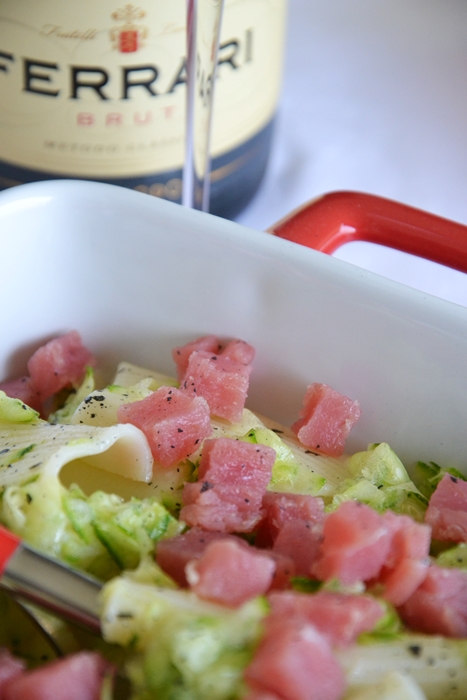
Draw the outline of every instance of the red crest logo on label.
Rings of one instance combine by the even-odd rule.
[[[124,22],[118,27],[112,28],[109,33],[113,48],[122,53],[130,53],[135,52],[144,45],[144,41],[148,34],[148,30],[145,26],[135,23],[146,15],[145,11],[130,3],[112,13],[111,18],[118,22]]]

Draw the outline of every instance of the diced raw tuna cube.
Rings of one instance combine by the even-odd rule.
[[[259,511],[251,509],[247,511],[231,501],[234,495],[231,488],[222,484],[217,484],[214,489],[212,482],[206,481],[202,483],[185,483],[182,498],[183,506],[180,512],[180,518],[190,526],[197,525],[207,530],[222,532],[249,532],[253,530],[259,519]]]
[[[346,439],[352,427],[359,418],[361,413],[358,402],[354,401],[342,395],[327,385],[315,383],[308,386],[298,420],[291,426],[301,443],[316,452],[333,456],[339,456],[343,454]]]
[[[83,345],[80,335],[74,330],[62,336],[57,337],[38,349],[32,356],[28,363],[28,371],[34,386],[41,400],[44,401],[64,388],[79,384],[83,377],[88,366],[94,366],[96,362],[89,350]]]
[[[392,536],[390,529],[381,516],[367,505],[353,501],[348,501],[341,504],[336,511],[329,513],[324,520],[323,533],[323,538],[318,559],[312,567],[312,573],[320,580],[329,580],[335,578],[345,585],[376,578],[379,574],[390,550]]]
[[[431,497],[425,516],[425,521],[432,527],[432,535],[434,539],[458,542],[467,542],[467,482],[450,475],[445,474]]]
[[[14,656],[5,648],[0,648],[0,698],[3,699],[3,690],[9,680],[21,674],[26,669],[26,663],[21,659]]]
[[[18,399],[40,413],[42,407],[42,403],[37,391],[30,377],[28,376],[24,376],[20,378],[11,380],[0,383],[0,390],[3,391],[8,396],[12,398]]]
[[[258,550],[272,558],[275,564],[275,568],[272,581],[271,580],[270,590],[284,590],[290,588],[291,578],[297,576],[297,574],[293,560],[288,556],[281,553],[270,550]]]
[[[320,546],[323,539],[323,528],[321,524],[315,525],[308,521],[297,519],[285,523],[277,536],[273,545],[273,552],[289,557],[293,562],[296,576],[310,577],[313,565],[317,559],[320,551]]]
[[[228,342],[222,349],[220,354],[225,357],[245,365],[249,365],[253,361],[255,354],[255,348],[251,345],[242,340],[235,339]]]
[[[412,630],[430,634],[438,634],[455,638],[467,637],[467,572],[454,568],[444,568],[431,565],[421,585],[398,610],[402,619]]]
[[[258,529],[256,542],[260,546],[271,546],[286,523],[296,520],[301,520],[313,525],[323,524],[324,516],[324,503],[322,499],[314,496],[275,492],[267,491],[263,498],[263,517]]]
[[[182,587],[189,586],[186,577],[185,568],[189,561],[199,558],[210,543],[220,539],[229,539],[227,538],[238,539],[233,535],[217,532],[210,532],[197,527],[194,527],[186,532],[175,537],[163,539],[157,544],[156,559],[157,564]]]
[[[173,348],[172,352],[172,356],[177,368],[177,376],[180,382],[182,380],[186,372],[190,355],[197,350],[203,350],[213,354],[219,354],[222,348],[222,345],[218,337],[214,335],[207,335],[199,338],[182,346]]]
[[[271,621],[266,626],[265,634],[251,662],[245,672],[245,678],[253,693],[271,693],[278,696],[283,700],[341,700],[346,686],[344,674],[332,651],[327,639],[313,625],[297,619],[283,620],[282,616],[277,624]]]
[[[388,510],[383,516],[385,523],[389,526],[391,533],[391,544],[387,559],[380,573],[378,581],[384,585],[384,598],[396,606],[402,605],[418,587],[426,576],[430,562],[429,554],[431,538],[431,527],[414,521],[411,517],[396,514]]]
[[[186,532],[175,537],[163,539],[157,544],[156,559],[157,564],[182,587],[187,587],[188,583],[186,577],[185,568],[189,561],[199,558],[211,542],[222,540],[230,540],[242,546],[269,557],[274,563],[274,571],[270,589],[284,589],[289,587],[291,577],[295,575],[295,568],[290,558],[268,550],[260,550],[249,546],[247,542],[241,538],[227,533],[208,531],[198,527],[194,527]]]
[[[331,645],[341,647],[350,645],[364,632],[372,631],[377,623],[385,613],[383,605],[370,595],[355,595],[322,591],[315,594],[306,594],[295,592],[284,592],[270,593],[268,597],[271,607],[271,614],[278,619],[280,615],[285,620],[294,617],[304,618],[315,626],[328,640]]]
[[[265,691],[259,689],[255,689],[249,688],[247,693],[242,700],[281,700],[278,695]]]
[[[247,443],[228,438],[206,439],[199,467],[197,483],[185,483],[183,494],[183,507],[180,514],[181,519],[189,525],[202,527],[207,530],[225,532],[251,532],[261,518],[261,505],[263,496],[270,480],[275,457],[275,450],[266,446]]]
[[[231,607],[237,607],[254,597],[266,593],[272,582],[275,564],[272,558],[250,547],[243,546],[232,539],[218,540],[210,543],[200,557],[189,562],[186,568],[186,576],[191,588],[199,597]]]
[[[379,576],[379,582],[384,584],[383,597],[396,607],[404,604],[423,582],[428,572],[430,564],[429,559],[421,560],[406,558],[401,561],[393,570],[386,570]]]
[[[255,354],[255,348],[241,339],[233,339],[224,344],[216,335],[207,335],[199,338],[182,346],[177,347],[172,350],[172,356],[177,368],[177,375],[179,380],[182,380],[187,370],[189,357],[193,352],[201,350],[214,355],[219,355],[248,366],[253,361]]]
[[[101,689],[104,675],[110,671],[110,664],[96,653],[90,652],[80,652],[16,676],[6,684],[2,700],[52,700],[99,700],[101,696]]]
[[[186,393],[204,397],[209,405],[211,414],[225,419],[232,422],[237,422],[241,419],[247,396],[250,375],[252,367],[223,356],[199,350],[190,354],[186,372],[182,381],[180,387]]]
[[[119,423],[130,423],[142,430],[148,441],[155,461],[164,467],[174,466],[195,452],[200,446],[203,440],[212,433],[208,404],[202,397],[190,396],[173,387],[161,387],[157,390],[142,400],[120,406],[117,413]]]
[[[382,516],[385,523],[389,526],[392,536],[390,549],[385,566],[392,568],[396,566],[401,560],[406,558],[425,559],[429,554],[431,539],[431,528],[424,524],[418,522],[409,516],[396,514],[392,511],[388,510]]]

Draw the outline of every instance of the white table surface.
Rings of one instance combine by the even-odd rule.
[[[305,201],[323,193],[338,190],[357,190],[385,196],[467,224],[467,0],[290,0],[283,84],[273,148],[267,175],[255,199],[237,219],[240,223],[263,230]],[[467,307],[467,275],[394,251],[363,243],[353,243],[342,247],[335,255],[340,258]]]

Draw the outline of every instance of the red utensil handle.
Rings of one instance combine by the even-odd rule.
[[[329,254],[345,243],[353,241],[366,241],[398,249],[448,266],[467,273],[467,226],[403,204],[374,195],[356,192],[339,191],[329,193],[306,204],[270,228],[270,232],[283,238]]]
[[[4,572],[10,559],[17,549],[21,544],[21,539],[17,536],[0,525],[0,577]]]

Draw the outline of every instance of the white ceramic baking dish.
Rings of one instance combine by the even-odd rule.
[[[306,386],[313,381],[324,382],[361,403],[362,415],[347,444],[348,451],[363,448],[370,442],[388,441],[408,466],[421,458],[466,470],[467,382],[467,308],[437,299],[288,240],[128,190],[102,184],[64,181],[20,186],[0,194],[1,298],[0,376],[4,378],[23,373],[28,354],[49,337],[76,328],[110,375],[121,358],[172,373],[171,347],[207,333],[239,337],[253,344],[257,350],[248,406],[288,425],[296,418]],[[318,208],[308,205],[305,226],[302,212],[276,227],[278,234],[301,240],[297,231],[316,230],[311,218]],[[347,233],[359,226],[341,221],[336,228]],[[457,234],[466,230],[452,223]]]

